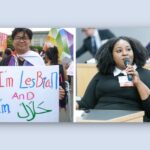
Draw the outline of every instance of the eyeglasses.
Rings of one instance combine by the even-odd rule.
[[[19,41],[24,40],[22,41],[26,41],[30,39],[27,37],[18,37],[20,36],[16,37],[15,36],[14,40]]]

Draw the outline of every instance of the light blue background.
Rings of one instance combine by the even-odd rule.
[[[150,16],[149,9],[150,4],[149,0],[123,0],[125,1],[117,0],[112,1],[108,0],[84,0],[80,1],[78,0],[74,1],[66,0],[61,1],[57,0],[53,1],[47,0],[43,0],[39,2],[36,0],[26,0],[22,1],[18,0],[8,1],[10,0],[1,1],[0,27],[14,27],[18,26],[31,27],[101,27],[146,27],[150,27]],[[106,149],[113,150],[121,150],[134,149],[139,150],[149,148],[150,134],[150,124],[84,124],[63,123],[59,124],[0,124],[0,149],[23,150],[42,150],[46,149],[50,150],[54,149],[61,149],[76,150],[80,149],[87,150]]]

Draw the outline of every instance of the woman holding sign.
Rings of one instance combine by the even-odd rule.
[[[147,51],[140,42],[134,39],[127,37],[120,37],[111,39],[103,45],[101,47],[98,52],[96,56],[97,62],[97,67],[99,71],[94,77],[88,86],[82,100],[77,102],[76,109],[97,109],[120,110],[144,110],[145,112],[144,121],[150,121],[150,71],[143,68],[146,62],[148,56]]]
[[[14,50],[13,54],[3,59],[0,64],[2,66],[45,66],[44,60],[42,58],[39,54],[31,50],[30,49],[31,42],[33,34],[31,30],[27,28],[15,28],[12,32],[12,37]],[[63,99],[65,95],[65,91],[60,85],[59,92],[59,99]]]

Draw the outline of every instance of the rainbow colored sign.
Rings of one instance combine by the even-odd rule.
[[[68,56],[69,54],[72,60],[73,58],[73,34],[72,34],[66,30],[65,29],[55,28],[51,28],[47,37],[47,39],[44,45],[44,48],[42,49],[46,50],[49,46],[54,45],[58,47],[59,53],[60,58],[63,54],[64,53],[68,54]]]

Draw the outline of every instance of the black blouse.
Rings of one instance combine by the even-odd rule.
[[[114,75],[103,75],[99,73],[97,73],[94,77],[89,84],[83,97],[81,101],[78,101],[79,107],[80,109],[84,108],[89,109],[106,109],[110,110],[114,109],[119,110],[144,110],[145,112],[144,122],[145,121],[150,121],[150,95],[145,101],[141,100],[140,96],[136,88],[137,87],[120,87],[118,80],[118,76],[114,77]],[[142,68],[138,68],[137,70],[139,74],[141,80],[150,88],[150,71],[146,69]]]

